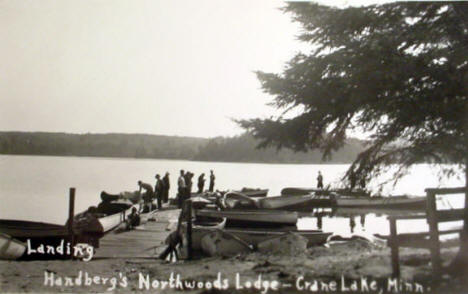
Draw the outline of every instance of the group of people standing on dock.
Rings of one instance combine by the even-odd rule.
[[[163,178],[158,174],[155,175],[156,183],[155,181],[154,189],[150,184],[142,182],[143,181],[138,181],[139,191],[140,195],[144,189],[144,193],[142,196],[144,203],[150,203],[156,199],[158,208],[161,208],[163,203],[167,203],[169,200],[169,191],[170,187],[169,172],[166,172]]]
[[[158,208],[161,208],[163,203],[167,203],[169,200],[169,191],[170,187],[169,172],[166,172],[163,178],[158,174],[154,175],[156,180],[154,187],[149,184],[138,180],[139,192],[143,199],[144,203],[151,203],[156,199]],[[181,170],[180,175],[177,182],[178,186],[177,203],[180,208],[184,200],[189,199],[192,192],[193,180],[194,175],[192,172]],[[197,185],[198,189],[197,193],[201,193],[204,191],[205,183],[205,174],[203,173],[198,177],[198,181]],[[212,169],[210,170],[209,183],[209,191],[213,193],[215,182],[215,176]]]
[[[178,180],[178,186],[177,203],[179,208],[181,208],[184,201],[189,198],[192,192],[193,180],[194,174],[189,171],[180,170],[180,174]],[[198,183],[197,185],[198,189],[197,193],[201,193],[204,191],[205,179],[205,175],[203,172],[198,178]],[[215,181],[215,176],[212,169],[210,171],[209,192],[213,192]]]

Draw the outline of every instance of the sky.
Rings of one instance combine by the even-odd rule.
[[[79,1],[45,0],[38,1],[0,0],[0,131],[35,131],[81,133],[137,133],[201,137],[232,136],[243,132],[231,119],[268,117],[276,111],[266,104],[273,99],[262,91],[254,71],[280,72],[287,61],[306,46],[295,39],[301,28],[291,21],[291,17],[279,10],[284,2],[265,0],[207,0],[191,1],[147,0],[131,1],[113,0]]]

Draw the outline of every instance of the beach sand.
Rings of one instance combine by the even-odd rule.
[[[328,247],[313,247],[304,252],[292,255],[262,254],[258,252],[223,258],[201,258],[189,261],[168,262],[157,259],[156,255],[164,249],[165,244],[158,244],[157,250],[150,253],[148,257],[142,256],[138,258],[98,257],[88,262],[73,260],[19,261],[0,261],[0,292],[99,293],[119,292],[180,293],[180,283],[190,282],[184,286],[194,285],[192,281],[196,282],[195,287],[201,286],[197,289],[185,289],[190,293],[329,293],[344,291],[354,293],[377,293],[382,289],[384,293],[390,293],[396,286],[391,278],[390,248],[376,246],[367,242],[357,240]],[[435,288],[431,281],[430,255],[428,250],[400,248],[400,262],[404,289],[399,293],[416,293],[414,289],[418,284],[424,288],[424,293],[464,293],[461,282],[448,279]],[[157,221],[168,224],[178,217],[176,211],[167,211],[157,217]],[[443,250],[442,258],[448,261],[455,255],[456,249]],[[365,286],[370,287],[373,280],[379,289],[374,292],[362,287],[363,277]],[[255,281],[261,280],[260,287],[255,289]],[[406,287],[413,285],[412,291],[406,291]],[[356,283],[356,292],[351,286]],[[217,289],[227,287],[224,291]],[[249,282],[253,283],[248,290]]]

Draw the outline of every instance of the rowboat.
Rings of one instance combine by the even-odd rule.
[[[233,192],[229,192],[224,195],[224,203],[227,208],[234,209],[240,208],[243,209],[283,209],[285,210],[292,209],[296,210],[309,209],[313,207],[322,207],[322,203],[325,203],[329,206],[331,206],[330,198],[326,196],[319,196],[310,194],[308,195],[284,196],[265,197],[256,199],[255,198],[251,198],[240,193]]]
[[[265,241],[269,239],[281,236],[288,233],[293,233],[298,234],[304,237],[308,240],[307,247],[315,245],[324,244],[332,233],[326,233],[319,230],[306,230],[300,231],[294,228],[292,229],[278,229],[268,230],[270,229],[240,228],[238,229],[232,228],[225,229],[226,232],[236,236],[244,241],[249,244],[256,246],[261,242]]]
[[[258,199],[258,207],[262,209],[288,209],[301,210],[305,209],[308,210],[314,207],[321,207],[323,202],[330,204],[330,198],[321,196],[313,195],[297,195],[295,196],[281,196],[269,197]]]
[[[5,234],[17,239],[24,240],[28,238],[53,238],[67,236],[68,232],[66,226],[47,223],[39,222],[26,221],[16,220],[0,220],[0,233]]]
[[[215,230],[203,236],[201,240],[201,248],[204,253],[209,256],[231,256],[236,255],[240,253],[247,253],[253,251],[254,248],[250,245],[234,235],[222,230]]]
[[[239,192],[231,191],[226,193],[225,193],[222,199],[222,202],[225,207],[229,209],[234,209],[238,208],[243,209],[255,209],[259,208],[258,201],[258,199],[254,199],[243,194]]]
[[[315,195],[324,195],[325,197],[329,197],[328,202],[324,200],[320,205],[327,206],[335,206],[341,208],[368,208],[391,209],[401,209],[424,210],[426,206],[426,197],[422,196],[408,196],[404,195],[400,196],[387,196],[389,197],[377,196],[371,197],[367,191],[359,189],[356,190],[342,189],[324,190],[311,188],[285,188],[280,192],[285,196],[287,192],[291,195],[300,195],[306,193],[315,193]],[[320,207],[318,203],[314,203],[313,206]]]
[[[68,229],[66,226],[54,224],[39,222],[15,220],[0,220],[0,233],[7,235],[17,240],[26,244],[31,248],[44,247],[51,247],[64,246],[64,244],[69,244],[70,240]],[[20,257],[26,259],[37,259],[66,258],[71,254],[65,250],[62,254],[34,253],[31,252]],[[76,229],[74,232],[74,239],[76,243],[94,243],[95,237],[84,234]]]
[[[207,234],[214,231],[224,229],[226,223],[226,219],[225,218],[215,221],[211,222],[195,220],[192,224],[192,250],[201,250],[201,239]],[[180,229],[181,228],[180,232],[181,236],[184,241],[183,243],[187,245],[186,240],[187,224],[182,222]]]
[[[125,222],[127,216],[131,214],[133,208],[134,209],[139,210],[139,204],[133,204],[129,202],[113,202],[108,205],[104,205],[101,207],[98,206],[98,210],[97,213],[105,214],[105,216],[98,217],[98,221],[101,227],[90,228],[83,230],[86,232],[96,232],[105,234],[109,232],[118,227],[121,223]]]
[[[0,234],[0,259],[5,260],[14,260],[19,258],[23,255],[26,250],[26,245],[25,243],[15,239],[8,235],[1,233]]]
[[[298,217],[298,212],[269,210],[220,210],[222,211],[204,209],[200,210],[196,210],[194,214],[198,217],[219,218],[227,218],[226,227],[238,226],[255,227],[264,227],[273,226],[275,227],[287,225],[296,225]]]
[[[361,208],[376,208],[399,209],[403,209],[424,210],[426,207],[426,197],[417,197],[401,196],[379,197],[350,197],[340,196],[336,198],[336,204],[338,207]]]
[[[103,235],[113,230],[126,220],[127,216],[130,215],[133,209],[139,210],[139,204],[133,204],[129,201],[120,201],[118,202],[101,202],[98,207],[76,215],[74,221],[75,227],[85,233]]]
[[[240,190],[235,192],[239,192],[247,196],[252,197],[266,197],[268,193],[269,189],[263,189],[247,188],[245,187]]]

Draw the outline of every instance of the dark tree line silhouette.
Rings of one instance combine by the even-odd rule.
[[[258,141],[248,134],[232,137],[220,137],[209,139],[203,138],[134,134],[77,134],[30,132],[0,132],[0,154],[46,155],[63,156],[119,157],[134,158],[145,158],[176,159],[206,161],[244,162],[285,163],[322,163],[322,158],[319,152],[294,152],[290,150],[278,150],[274,148],[260,149],[256,148]],[[333,157],[332,163],[349,163],[363,148],[363,142],[355,139],[350,139],[344,148]]]

